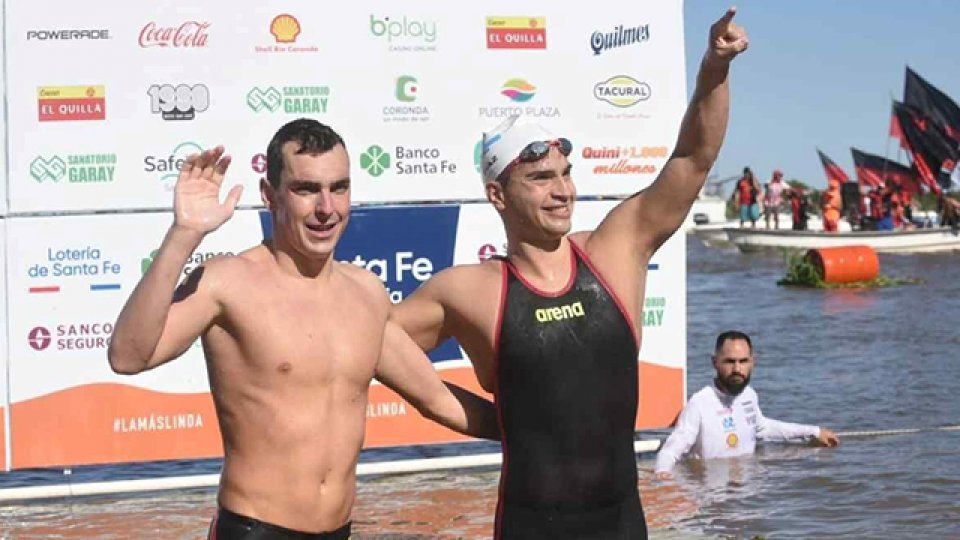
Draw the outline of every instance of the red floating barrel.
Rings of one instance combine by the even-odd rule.
[[[864,245],[847,246],[812,249],[806,253],[807,259],[814,265],[824,282],[829,283],[845,283],[874,280],[879,276],[879,259],[874,249]]]

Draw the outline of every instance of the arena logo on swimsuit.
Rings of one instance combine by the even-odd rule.
[[[564,320],[579,317],[585,317],[585,311],[580,300],[573,303],[565,305],[546,308],[540,308],[535,311],[535,316],[538,323],[545,323]]]

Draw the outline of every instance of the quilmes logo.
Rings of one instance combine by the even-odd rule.
[[[593,174],[600,175],[629,174],[633,175],[642,174],[653,174],[657,172],[658,168],[656,164],[649,162],[653,159],[667,158],[668,148],[664,146],[629,146],[597,147],[585,146],[581,151],[581,157],[585,160],[592,160]]]
[[[40,122],[53,121],[104,120],[106,115],[105,90],[104,85],[91,85],[87,86],[58,86],[38,87],[38,114]]]
[[[116,280],[122,271],[122,266],[110,258],[105,256],[100,248],[89,245],[82,246],[69,246],[47,247],[45,257],[38,262],[34,262],[27,270],[27,275],[32,280],[28,290],[29,294],[55,293],[60,292],[61,284],[76,278],[81,278],[92,292],[120,290],[121,286]],[[92,277],[94,282],[85,278]]]
[[[274,87],[254,87],[246,94],[246,102],[249,108],[256,113],[265,112],[273,113],[281,111],[288,114],[318,114],[327,112],[330,90],[329,86],[289,86],[280,88]]]
[[[384,122],[426,122],[430,120],[430,110],[425,104],[414,104],[420,96],[420,86],[417,78],[410,75],[401,75],[394,82],[394,97],[398,103],[384,105],[382,109],[382,118]]]
[[[486,40],[488,49],[545,49],[547,45],[546,24],[545,17],[535,17],[515,16],[511,17],[495,16],[487,16],[486,21]]]
[[[58,183],[66,177],[68,183],[105,183],[113,181],[116,164],[116,154],[81,154],[77,155],[49,156],[50,157],[38,156],[30,163],[30,175],[39,183],[49,182]]]
[[[193,120],[197,113],[206,111],[209,107],[210,97],[208,88],[202,84],[197,84],[190,86],[182,83],[175,86],[171,84],[156,84],[149,87],[147,93],[150,98],[150,108],[152,114],[160,114],[163,119],[168,121]]]
[[[536,87],[524,79],[520,78],[514,78],[506,81],[502,87],[501,94],[507,97],[513,102],[524,103],[532,99],[536,93]]]
[[[383,150],[379,145],[371,145],[366,151],[361,154],[360,159],[360,167],[373,177],[380,177],[390,166],[391,160],[390,155]]]
[[[165,155],[148,155],[143,158],[143,170],[147,173],[155,173],[162,186],[168,191],[173,189],[181,167],[188,156],[202,152],[202,146],[194,142],[183,142],[176,145],[171,152]]]
[[[108,29],[64,29],[62,30],[27,30],[26,35],[27,41],[68,41],[91,40],[104,40],[111,39]]]
[[[436,52],[437,26],[436,21],[417,20],[404,15],[399,17],[387,16],[381,18],[371,14],[369,20],[371,34],[376,37],[386,39],[389,46],[389,50],[397,52]]]
[[[143,48],[159,47],[164,48],[202,48],[208,45],[210,22],[190,20],[175,26],[160,26],[154,21],[147,23],[141,30],[138,37],[139,46]]]
[[[595,84],[594,89],[594,96],[597,100],[604,101],[614,106],[624,108],[633,106],[642,101],[649,99],[651,95],[651,90],[648,84],[637,80],[627,75],[619,75],[610,78],[605,81]]]
[[[649,23],[638,26],[630,26],[618,25],[613,30],[608,32],[594,31],[590,37],[590,47],[593,51],[595,55],[599,55],[605,50],[643,43],[650,39]]]
[[[319,47],[311,45],[295,45],[302,31],[302,29],[299,19],[287,13],[277,15],[270,21],[269,28],[269,33],[274,39],[274,43],[267,45],[256,45],[253,49],[258,53],[272,53],[319,52]]]

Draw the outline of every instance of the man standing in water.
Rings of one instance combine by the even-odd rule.
[[[840,439],[828,428],[777,421],[763,416],[759,406],[757,394],[749,385],[754,363],[752,344],[748,335],[738,331],[729,331],[718,335],[712,360],[716,373],[713,385],[705,387],[692,396],[682,412],[672,433],[658,453],[655,469],[656,476],[661,479],[672,478],[671,470],[684,454],[693,449],[694,455],[702,459],[722,458],[753,454],[757,441],[811,441],[822,446],[836,447]]]
[[[350,211],[349,159],[341,137],[319,121],[300,119],[281,127],[267,147],[268,176],[260,185],[263,202],[272,214],[274,238],[235,256],[208,260],[177,289],[182,267],[204,237],[231,217],[241,194],[240,185],[230,190],[224,203],[219,202],[220,187],[230,161],[220,147],[186,159],[175,187],[174,220],[150,269],[140,281],[118,318],[109,350],[110,365],[117,373],[134,374],[156,367],[181,355],[198,337],[202,339],[212,393],[222,436],[225,456],[218,497],[219,511],[209,534],[214,539],[308,538],[347,539],[350,533],[349,519],[355,493],[355,468],[363,441],[368,387],[374,376],[395,390],[429,418],[472,436],[498,438],[495,407],[467,392],[444,385],[421,350],[399,327],[387,322],[390,304],[382,282],[367,270],[334,260],[334,249],[348,222]]]
[[[639,499],[633,441],[638,395],[639,312],[643,302],[647,268],[652,255],[681,225],[718,154],[726,128],[729,96],[728,73],[731,60],[748,47],[746,33],[732,21],[735,11],[731,9],[711,27],[708,50],[702,62],[694,95],[682,123],[675,149],[654,184],[615,207],[595,231],[569,235],[576,190],[571,178],[571,141],[551,135],[542,127],[512,118],[484,137],[482,168],[486,196],[502,217],[508,241],[507,258],[442,270],[395,308],[395,318],[423,349],[431,350],[453,335],[468,353],[481,385],[495,395],[500,416],[504,456],[494,538],[519,539],[646,539],[646,527]]]

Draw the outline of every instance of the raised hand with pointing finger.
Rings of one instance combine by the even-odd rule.
[[[707,61],[719,61],[728,62],[749,47],[749,40],[745,30],[732,21],[737,11],[735,7],[731,7],[720,19],[710,27],[709,46],[707,56]]]

